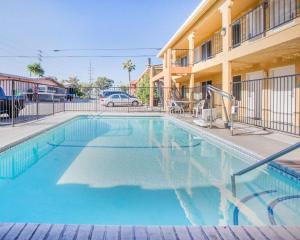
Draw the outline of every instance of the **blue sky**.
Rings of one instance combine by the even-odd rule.
[[[156,54],[157,51],[144,50],[140,51],[123,51],[119,52],[107,51],[70,51],[58,53],[51,52],[55,49],[109,48],[123,48],[162,47],[181,25],[199,3],[201,0],[50,0],[12,0],[8,1],[1,1],[0,16],[0,56],[13,55],[37,55],[37,49],[42,49],[44,55],[127,55]],[[89,60],[92,64],[92,73],[94,79],[98,76],[106,76],[112,78],[116,84],[127,83],[127,74],[122,68],[123,58],[55,58],[53,59],[43,59],[42,63],[47,75],[54,76],[61,80],[71,76],[77,76],[83,81],[88,81],[89,73]],[[29,76],[25,66],[38,60],[34,58],[28,59],[0,58],[0,72]],[[134,79],[143,71],[147,62],[147,58],[133,58],[137,70],[133,74]],[[153,58],[153,63],[159,63],[157,59]]]

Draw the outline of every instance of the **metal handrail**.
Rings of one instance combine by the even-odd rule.
[[[223,97],[228,98],[229,102],[230,100],[231,107],[234,106],[235,101],[235,97],[231,94],[223,90],[218,88],[211,85],[207,85],[207,90],[209,94],[210,95],[212,96],[212,92],[216,93],[220,95],[222,99],[222,103],[224,111],[227,124],[229,123],[228,111],[227,111]],[[231,135],[233,135],[233,116],[232,111],[230,111],[231,115],[230,120],[230,127]],[[211,113],[211,117],[212,115],[212,97],[211,99],[210,103]],[[210,127],[212,127],[212,116],[210,119]]]
[[[232,192],[235,197],[236,195],[236,182],[235,180],[236,176],[240,176],[245,174],[259,167],[277,159],[280,157],[297,149],[300,148],[300,142],[297,143],[286,148],[268,157],[263,160],[256,163],[242,170],[231,175]]]

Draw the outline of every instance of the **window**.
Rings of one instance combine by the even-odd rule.
[[[238,76],[234,76],[233,79],[233,95],[237,101],[241,101],[241,77],[240,75]]]
[[[186,66],[188,65],[188,58],[186,55],[184,58],[183,56],[180,60],[180,65],[185,67]]]
[[[232,43],[233,47],[239,46],[241,43],[241,27],[240,20],[236,21],[232,26]]]
[[[119,99],[120,98],[119,95],[112,95],[111,98],[114,99]]]
[[[199,46],[195,48],[194,51],[194,63],[196,63],[200,62],[201,58],[200,60],[200,47]]]
[[[210,59],[212,56],[212,47],[211,42],[210,40],[206,42],[201,46],[202,50],[202,60],[204,61]]]
[[[128,96],[127,96],[123,94],[119,96],[122,98],[120,99],[128,99]]]
[[[183,86],[181,88],[181,94],[182,98],[186,98],[186,88],[187,87]]]
[[[202,82],[202,99],[210,99],[210,95],[208,94],[207,93],[207,85],[212,85],[212,81],[210,80],[211,81]]]
[[[38,91],[41,92],[46,92],[46,87],[38,87]]]

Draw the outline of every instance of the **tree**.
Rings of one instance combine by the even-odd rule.
[[[149,104],[150,98],[150,80],[149,73],[146,73],[143,77],[139,82],[137,88],[136,94],[137,96],[143,103],[148,104]],[[156,88],[155,88],[151,90],[155,91],[154,92],[154,98],[159,98],[158,93]]]
[[[93,84],[91,83],[84,82],[79,84],[81,85],[79,86],[81,94],[82,94],[81,97],[86,97],[84,98],[91,97],[92,92],[93,88]]]
[[[74,86],[76,88],[77,86],[77,89],[80,85],[80,81],[75,75],[74,77],[70,77],[67,79],[62,81],[63,84],[66,84]]]
[[[28,65],[27,64],[27,69],[30,73],[30,76],[35,75],[33,76],[43,77],[43,76],[45,72],[43,68],[41,67],[40,63],[33,63]]]
[[[69,85],[68,87],[72,88],[74,90],[72,90],[75,95],[80,97],[84,95],[84,94],[81,90],[81,84],[79,79],[75,76],[71,77],[70,77],[67,79],[62,81],[63,84],[65,85]]]
[[[121,85],[120,88],[121,91],[125,92],[129,92],[129,87],[126,85]]]
[[[128,61],[127,59],[127,61],[123,63],[123,68],[125,71],[125,68],[128,72],[129,76],[129,84],[130,86],[131,76],[131,72],[135,70],[136,66],[135,65],[130,58]]]
[[[109,88],[113,86],[114,82],[113,80],[106,77],[98,77],[94,84],[94,87],[96,87],[100,89],[101,90],[109,89]]]

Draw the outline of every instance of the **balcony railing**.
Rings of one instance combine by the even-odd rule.
[[[297,87],[300,82],[300,74],[290,75],[284,76],[242,81],[240,79],[233,82],[232,87],[233,94],[237,101],[238,107],[237,121],[248,124],[259,126],[264,128],[273,129],[278,131],[287,132],[291,134],[300,135],[300,110],[299,99],[300,95]]]
[[[234,48],[240,46],[243,42],[256,39],[264,36],[266,32],[273,29],[283,25],[293,20],[300,15],[300,0],[266,0],[260,4],[250,11],[232,23],[232,47]]]
[[[163,65],[161,64],[157,65],[154,65],[153,68],[153,76],[155,76],[163,71]]]
[[[188,67],[190,64],[190,51],[193,51],[189,49],[172,49],[172,66],[177,67]]]
[[[222,37],[220,33],[220,31],[219,31],[215,33],[209,38],[203,42],[197,47],[194,50],[194,63],[197,63],[202,61],[206,61],[210,59],[215,57],[218,53],[222,52],[223,48],[222,43]]]

